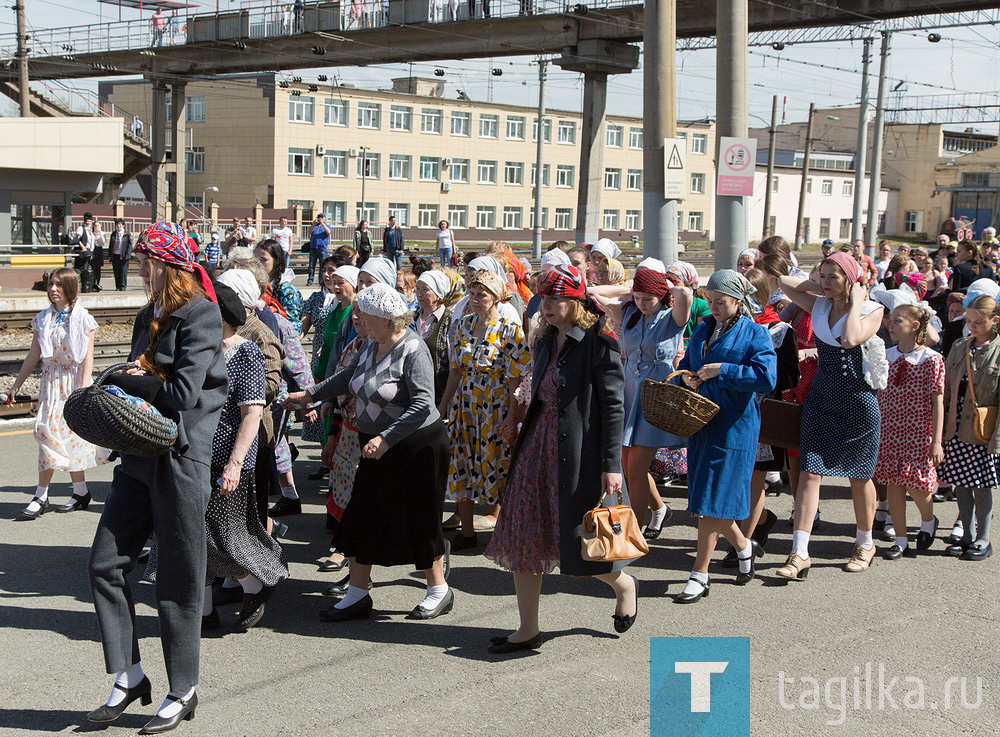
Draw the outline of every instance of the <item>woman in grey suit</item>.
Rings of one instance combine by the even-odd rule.
[[[91,722],[113,722],[135,699],[150,704],[152,687],[141,666],[133,598],[127,578],[150,534],[155,532],[159,556],[156,595],[164,657],[170,689],[156,716],[143,727],[142,734],[163,733],[194,717],[206,562],[205,512],[211,489],[210,466],[212,442],[229,386],[222,351],[222,322],[213,287],[204,270],[196,264],[178,225],[160,221],[141,233],[134,248],[151,302],[139,311],[133,331],[131,357],[137,367],[116,381],[125,390],[147,399],[164,415],[178,423],[178,440],[166,454],[151,459],[122,453],[93,543],[90,561],[90,578],[108,672],[116,676],[108,702],[87,715]]]

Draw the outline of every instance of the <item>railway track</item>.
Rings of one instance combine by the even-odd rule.
[[[133,322],[138,311],[136,307],[96,307],[87,309],[99,324],[125,324]],[[20,329],[29,329],[32,321],[38,311],[33,309],[32,311],[7,311],[0,313],[0,328],[7,330]]]
[[[96,371],[127,360],[131,345],[129,341],[100,342],[95,345],[94,366]],[[28,349],[24,346],[16,346],[14,347],[0,347],[0,375],[16,375],[20,369]]]

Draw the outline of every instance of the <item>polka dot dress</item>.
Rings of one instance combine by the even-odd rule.
[[[966,373],[960,382],[957,399],[956,434],[944,444],[945,457],[938,469],[938,477],[942,483],[968,488],[997,488],[1000,484],[1000,455],[989,454],[987,445],[970,445],[959,439],[957,429],[961,425],[962,413],[968,389],[968,374]],[[973,357],[980,348],[973,346],[971,350]]]

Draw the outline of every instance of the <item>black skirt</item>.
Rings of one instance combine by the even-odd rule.
[[[435,559],[444,554],[445,546],[441,525],[450,454],[447,433],[440,420],[427,427],[416,431],[391,448],[378,460],[362,458],[359,463],[349,504],[344,512],[336,538],[336,546],[345,555],[364,565],[411,565],[422,570],[431,568]],[[374,437],[360,432],[359,441],[362,448]]]

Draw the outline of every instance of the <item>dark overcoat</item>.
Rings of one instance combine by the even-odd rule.
[[[512,455],[510,468],[514,468],[531,424],[536,421],[543,407],[537,392],[550,360],[557,360],[558,441],[556,473],[559,495],[560,571],[566,575],[585,576],[611,572],[623,568],[628,562],[609,563],[584,561],[581,556],[580,530],[584,514],[602,500],[602,473],[621,473],[621,452],[624,418],[624,375],[618,341],[604,330],[604,320],[586,330],[576,326],[568,332],[560,355],[553,356],[553,336],[543,333],[535,344],[531,401]]]

